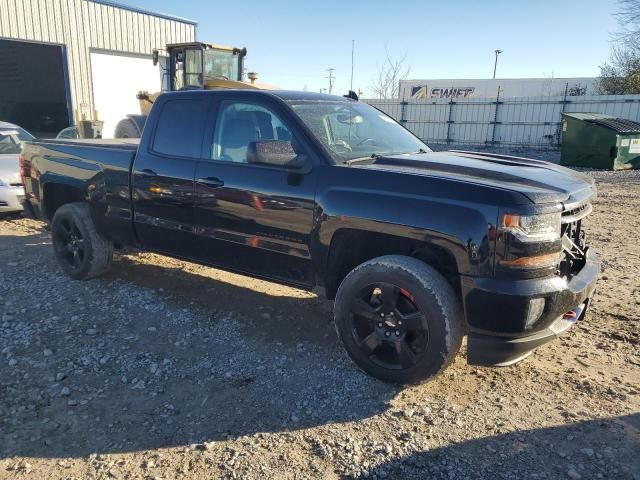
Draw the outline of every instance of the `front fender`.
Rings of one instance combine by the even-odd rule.
[[[468,275],[487,275],[491,273],[493,262],[493,235],[497,214],[497,208],[489,206],[438,199],[398,192],[374,192],[362,189],[334,188],[329,190],[318,199],[319,208],[315,247],[321,264],[327,264],[330,247],[334,237],[340,230],[347,229],[392,235],[436,246],[450,253],[456,262],[458,273]]]

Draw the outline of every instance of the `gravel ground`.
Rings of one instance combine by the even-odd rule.
[[[545,346],[516,366],[490,369],[466,366],[465,346],[455,362],[442,376],[427,384],[406,388],[383,384],[358,371],[342,350],[331,322],[332,304],[313,294],[153,254],[120,254],[109,276],[81,283],[65,278],[53,259],[49,236],[42,223],[16,218],[0,218],[0,478],[223,478],[556,479],[640,479],[640,255],[637,243],[640,179],[635,172],[597,173],[600,194],[587,226],[593,245],[603,255],[603,272],[590,316],[560,340]]]
[[[433,151],[439,151],[454,150],[471,151],[493,153],[531,158],[542,160],[554,163],[559,163],[560,159],[560,150],[542,147],[536,149],[524,147],[512,147],[494,146],[459,144],[429,144]]]

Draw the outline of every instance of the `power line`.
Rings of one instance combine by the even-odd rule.
[[[329,72],[329,73],[327,77],[324,78],[327,78],[329,81],[329,94],[332,94],[335,77],[335,75],[333,75],[333,72],[337,69],[333,68],[329,68],[325,70]]]

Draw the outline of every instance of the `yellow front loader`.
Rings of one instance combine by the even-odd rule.
[[[246,49],[242,49],[197,42],[166,45],[166,65],[163,69],[163,91],[151,93],[143,91],[139,92],[137,96],[140,104],[140,114],[130,114],[119,122],[116,127],[114,137],[119,138],[139,138],[153,103],[160,94],[166,91],[173,91],[195,89],[215,89],[219,88],[236,89],[262,89],[271,87],[261,86],[255,83],[256,75],[249,73],[251,83],[243,82],[242,77]],[[160,54],[158,50],[154,50],[153,55],[154,66],[160,62]]]

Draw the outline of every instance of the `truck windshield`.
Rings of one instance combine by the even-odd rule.
[[[361,103],[341,101],[306,101],[292,100],[288,102],[298,116],[329,150],[337,161],[343,162],[359,158],[383,155],[426,152],[431,150],[425,144],[387,115],[369,105]]]
[[[30,141],[34,139],[34,137],[22,129],[18,128],[12,129],[0,129],[0,155],[11,154],[19,154],[22,150],[22,146],[25,141]]]
[[[234,51],[226,50],[210,49],[204,51],[204,74],[205,80],[212,80],[216,79],[233,80],[239,81],[239,55],[232,52]]]

